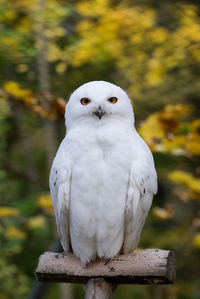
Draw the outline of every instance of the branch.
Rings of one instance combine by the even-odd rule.
[[[141,250],[135,253],[118,256],[105,265],[105,261],[96,261],[89,264],[86,268],[82,268],[79,260],[73,254],[69,253],[62,256],[51,252],[47,252],[40,256],[39,262],[36,270],[36,274],[39,281],[52,282],[87,283],[87,280],[103,278],[108,282],[114,284],[171,284],[175,281],[176,267],[175,255],[172,251],[156,249],[147,249],[145,250]]]

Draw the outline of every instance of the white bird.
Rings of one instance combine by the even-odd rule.
[[[134,126],[134,114],[130,100],[125,92],[119,86],[103,81],[92,81],[81,86],[73,92],[67,104],[65,113],[67,133],[58,150],[50,172],[50,189],[56,220],[58,232],[65,252],[72,251],[80,260],[83,267],[97,258],[108,260],[114,258],[117,254],[128,253],[136,249],[139,241],[142,228],[151,205],[153,196],[157,191],[157,177],[151,152],[146,144],[137,132]]]

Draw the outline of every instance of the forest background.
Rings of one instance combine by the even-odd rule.
[[[35,279],[34,272],[39,255],[45,251],[50,251],[57,236],[48,185],[48,177],[51,164],[58,146],[65,134],[64,120],[63,115],[66,102],[71,92],[80,85],[91,80],[107,80],[119,85],[127,91],[132,101],[135,111],[137,128],[153,152],[159,181],[159,191],[155,199],[142,234],[139,248],[157,248],[174,250],[177,256],[177,282],[172,286],[119,286],[115,292],[113,298],[161,299],[166,298],[196,299],[200,297],[199,277],[200,273],[200,215],[199,211],[200,197],[200,116],[199,112],[200,98],[200,1],[112,0],[67,1],[61,0],[0,0],[0,87],[0,253],[0,289],[1,299],[21,299],[29,297]],[[43,298],[47,299],[64,298],[83,298],[82,286],[77,285],[67,286],[50,284]]]

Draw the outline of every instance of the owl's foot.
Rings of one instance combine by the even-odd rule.
[[[60,258],[64,258],[67,254],[67,252],[63,252],[61,253],[57,253],[55,254],[55,258],[58,258],[56,259]]]
[[[85,269],[87,268],[89,263],[87,262],[85,262],[81,261],[81,266],[84,270]]]
[[[107,265],[111,260],[111,258],[107,258],[109,259],[106,259],[104,265]]]

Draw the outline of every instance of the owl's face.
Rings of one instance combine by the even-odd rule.
[[[92,81],[81,86],[73,92],[66,107],[66,111],[65,115],[67,128],[75,123],[80,122],[98,123],[98,125],[105,123],[109,119],[113,118],[128,119],[134,122],[134,118],[132,106],[130,100],[125,92],[119,87],[111,83],[103,81]]]

